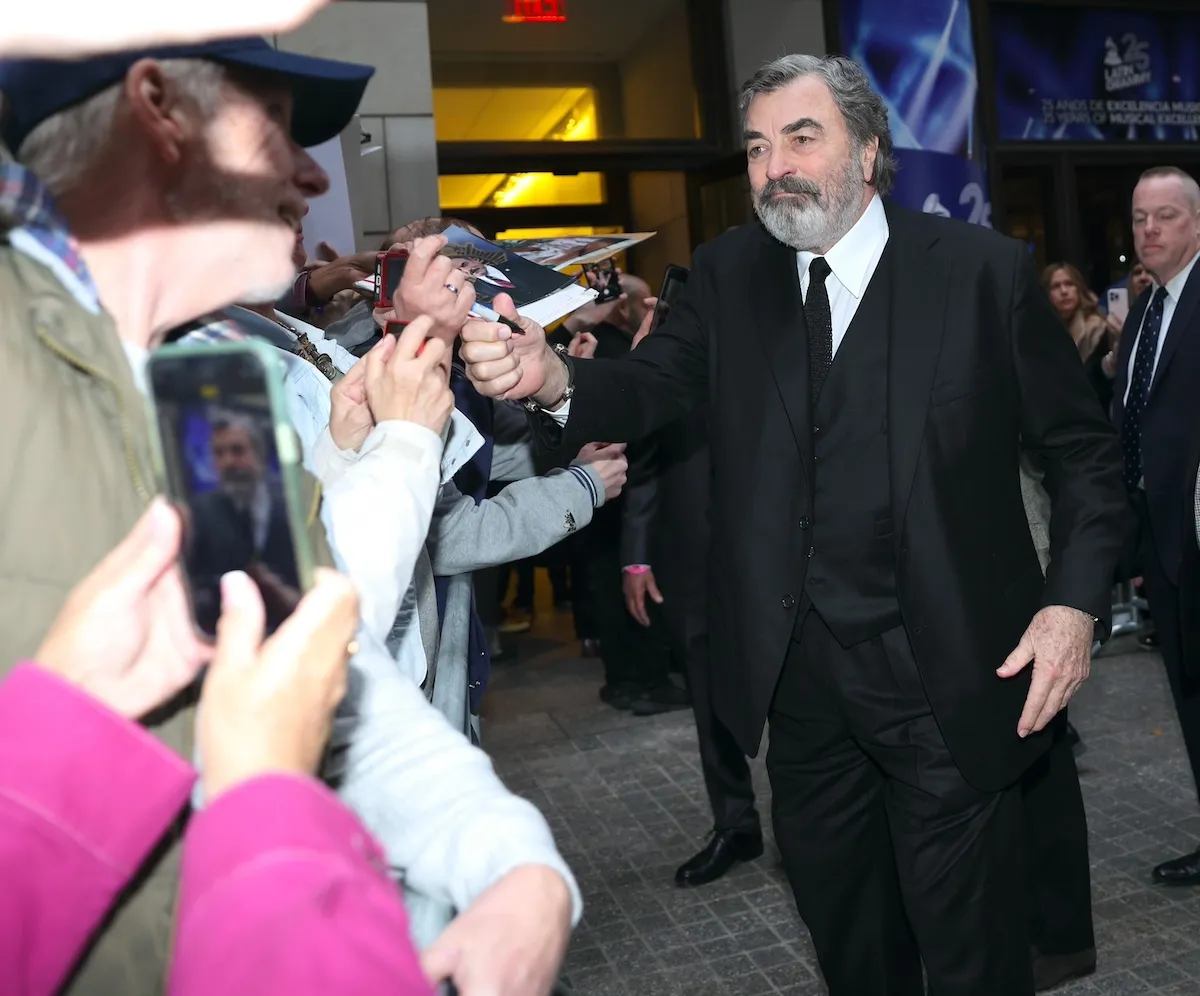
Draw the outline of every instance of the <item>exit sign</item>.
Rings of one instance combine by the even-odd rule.
[[[502,19],[509,23],[563,23],[567,21],[565,0],[507,0],[507,12]]]

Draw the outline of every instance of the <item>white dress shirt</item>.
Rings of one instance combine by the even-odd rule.
[[[824,255],[832,271],[825,281],[830,303],[833,337],[832,349],[835,356],[879,263],[890,236],[890,231],[881,199],[876,194],[851,230]],[[802,297],[806,302],[809,283],[809,266],[817,254],[800,250],[796,255]],[[560,425],[566,425],[571,407],[569,401],[556,411],[547,413]]]
[[[1200,257],[1198,252],[1179,273],[1165,284],[1166,296],[1163,303],[1163,317],[1151,373],[1152,386],[1157,367],[1177,304],[1190,275]],[[1132,383],[1132,374],[1142,329],[1148,307],[1143,311],[1141,321],[1129,357],[1126,388],[1123,398],[1123,404],[1127,404]],[[1155,283],[1152,290],[1153,295],[1160,285]]]
[[[824,256],[832,271],[825,282],[829,298],[833,330],[832,351],[835,356],[875,272],[890,235],[890,231],[881,199],[876,195],[853,227]],[[810,264],[817,254],[805,251],[796,253],[802,298],[807,302]]]

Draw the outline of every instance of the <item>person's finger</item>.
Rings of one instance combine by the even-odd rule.
[[[635,616],[636,620],[644,627],[650,627],[650,622],[645,603],[645,591],[640,585],[635,596],[636,611]]]
[[[446,343],[435,336],[426,340],[423,344],[418,359],[429,367],[440,366],[448,366]]]
[[[404,276],[418,283],[423,280],[430,266],[440,251],[447,243],[446,237],[439,235],[417,238],[409,251],[409,258],[405,266]]]
[[[316,255],[319,260],[329,263],[336,261],[339,257],[337,250],[331,244],[326,241],[321,241],[316,248]]]
[[[433,321],[429,316],[423,315],[412,321],[404,328],[396,342],[395,351],[391,359],[391,365],[413,359],[419,354],[423,345],[430,336],[433,329]]]
[[[396,348],[398,338],[386,333],[377,344],[368,351],[366,355],[360,362],[366,365],[364,376],[367,384],[376,383],[383,374]]]
[[[332,389],[345,393],[352,389],[360,387],[365,378],[367,367],[366,362],[355,362]],[[387,339],[395,340],[395,336],[387,335],[371,349],[378,348]]]
[[[179,552],[182,534],[182,525],[178,513],[161,497],[156,497],[124,540],[102,561],[101,574],[106,578],[103,587],[118,590],[126,597],[135,597],[149,590],[175,561]]]
[[[254,581],[244,572],[236,571],[226,574],[221,581],[221,613],[217,627],[217,640],[213,666],[217,669],[228,667],[246,667],[255,663],[265,632],[266,614],[261,595]]]
[[[1018,723],[1017,731],[1019,736],[1025,738],[1034,728],[1034,723],[1041,713],[1052,691],[1053,679],[1045,669],[1035,667],[1025,705]]]
[[[1048,697],[1039,714],[1034,721],[1032,728],[1033,732],[1040,731],[1045,728],[1064,706],[1066,687],[1064,682],[1055,682],[1051,687]]]
[[[647,308],[652,309],[656,307],[658,302],[658,297],[648,297],[643,299],[643,303]]]
[[[492,304],[492,308],[500,315],[513,321],[519,321],[519,316],[513,301],[510,295],[506,293],[501,293],[494,298]]]
[[[1021,672],[1033,659],[1033,646],[1027,631],[1023,635],[1017,646],[1008,656],[996,673],[1002,678],[1010,678]]]
[[[422,971],[429,982],[436,986],[453,978],[461,959],[461,947],[444,934],[421,954],[420,961]]]
[[[267,643],[271,665],[285,672],[290,671],[299,660],[315,660],[335,669],[347,663],[346,651],[359,625],[359,599],[353,583],[338,571],[319,569],[315,572],[314,585]]]
[[[657,586],[655,581],[652,576],[648,580],[648,592],[650,596],[656,604],[663,604],[664,599]]]
[[[460,335],[465,348],[468,344],[476,345],[500,344],[504,347],[490,355],[485,351],[473,350],[468,362],[473,362],[476,354],[479,359],[491,359],[510,351],[512,346],[508,343],[513,333],[504,323],[495,323],[472,317],[463,324]]]

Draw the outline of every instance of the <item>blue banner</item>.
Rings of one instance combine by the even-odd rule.
[[[991,208],[985,172],[976,160],[981,154],[975,130],[977,75],[969,7],[966,0],[845,0],[839,5],[841,37],[845,53],[866,70],[873,87],[885,100],[899,167],[892,199],[905,206],[991,227]]]
[[[1087,8],[1003,3],[990,6],[990,30],[995,65],[998,133],[1001,140],[1066,141],[1197,141],[1200,124],[1200,14],[1119,8]]]

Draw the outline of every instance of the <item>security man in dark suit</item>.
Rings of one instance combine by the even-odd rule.
[[[1183,646],[1184,617],[1181,613],[1181,564],[1193,540],[1187,513],[1196,478],[1188,463],[1200,419],[1200,257],[1200,186],[1192,176],[1172,166],[1146,170],[1135,189],[1132,202],[1132,223],[1136,254],[1155,280],[1131,308],[1121,339],[1114,390],[1113,419],[1118,429],[1124,454],[1125,482],[1139,525],[1138,560],[1161,651],[1195,780],[1200,777],[1200,667],[1189,665]],[[1200,885],[1200,851],[1162,863],[1153,870],[1154,881],[1168,885]]]
[[[676,883],[681,886],[701,886],[722,877],[737,861],[753,860],[763,853],[762,833],[747,756],[716,713],[712,697],[708,629],[708,565],[711,474],[706,409],[699,408],[631,449],[629,479],[625,488],[621,546],[625,594],[630,614],[646,627],[652,624],[653,602],[658,601],[674,659],[682,660],[692,698],[703,776],[714,819],[712,836],[706,847],[676,870]]]

